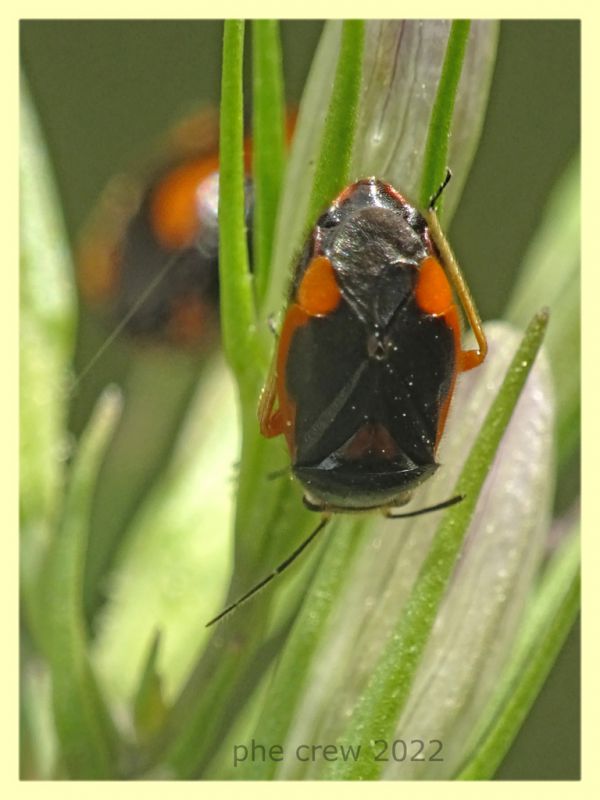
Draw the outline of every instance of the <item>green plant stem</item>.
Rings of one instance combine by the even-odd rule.
[[[463,64],[470,27],[470,21],[455,20],[452,24],[441,74],[429,124],[422,179],[420,201],[422,208],[426,208],[432,197],[443,181],[447,167],[449,140],[456,95]],[[442,198],[437,203],[438,213],[441,213]]]
[[[117,777],[117,737],[90,663],[83,614],[83,571],[91,494],[100,458],[117,416],[116,398],[104,396],[81,442],[76,459],[70,474],[62,517],[41,575],[40,616],[52,678],[52,693],[54,717],[62,756],[70,777],[78,779],[106,779]]]
[[[580,602],[580,548],[579,535],[569,536],[548,566],[541,584],[531,604],[516,654],[507,669],[508,674],[503,683],[498,697],[494,699],[494,713],[490,714],[489,721],[483,728],[472,755],[456,778],[462,780],[491,780],[511,746],[553,665],[579,610]]]
[[[543,639],[536,647],[518,685],[514,690],[501,715],[478,750],[477,755],[465,770],[458,775],[459,780],[490,780],[505,756],[536,698],[579,612],[580,600],[580,580],[578,575],[571,586],[563,605]]]
[[[330,105],[326,121],[308,209],[307,229],[311,228],[324,208],[347,185],[353,146],[362,78],[362,58],[364,46],[364,22],[359,20],[344,21],[339,55]]]
[[[20,361],[19,370],[19,398],[20,430],[14,434],[19,450],[21,621],[37,644],[44,633],[36,630],[35,606],[40,565],[48,546],[63,490],[63,470],[57,459],[57,452],[64,439],[64,377],[69,367],[72,353],[75,301],[72,283],[72,266],[58,199],[48,156],[26,79],[21,75],[20,141],[20,264],[19,283],[20,305],[19,330]],[[5,440],[5,448],[11,450],[13,441]]]
[[[410,692],[419,663],[475,508],[479,494],[544,336],[548,319],[547,312],[541,312],[531,322],[466,462],[455,488],[455,493],[464,495],[465,499],[446,513],[406,606],[349,724],[341,743],[347,746],[362,743],[360,757],[354,762],[339,762],[330,768],[327,777],[339,779],[376,779],[382,766],[374,760],[371,743],[381,739],[389,740]]]
[[[253,237],[253,266],[258,307],[262,303],[268,282],[273,243],[273,237],[282,182],[285,158],[285,111],[281,48],[279,36],[279,22],[271,20],[257,20],[252,23],[253,91],[253,180],[254,202]]]
[[[226,20],[224,29],[221,104],[220,139],[219,222],[219,263],[222,333],[225,354],[238,382],[241,395],[245,396],[254,382],[260,361],[256,336],[256,316],[246,240],[243,147],[243,70],[244,22],[236,20]]]

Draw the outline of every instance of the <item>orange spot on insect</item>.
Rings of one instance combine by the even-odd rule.
[[[453,305],[453,299],[451,287],[444,271],[438,260],[431,256],[424,259],[420,266],[415,291],[416,301],[419,307],[424,313],[436,316],[444,315]]]
[[[189,150],[195,144],[202,143],[205,155],[188,161],[169,172],[158,185],[155,190],[151,205],[151,218],[154,231],[160,243],[167,249],[177,249],[189,246],[196,235],[199,225],[196,204],[196,189],[205,178],[219,169],[219,159],[216,151],[217,143],[216,124],[213,114],[206,112],[198,115],[182,125],[173,138],[181,149]],[[251,173],[253,153],[251,136],[244,139],[244,167],[246,175]],[[295,125],[297,113],[294,109],[286,114],[285,137],[288,144],[291,140]]]
[[[311,262],[305,272],[298,290],[298,305],[310,316],[322,316],[334,311],[340,303],[341,295],[333,267],[331,261],[325,256],[317,256]]]
[[[154,231],[161,244],[168,249],[177,249],[190,245],[196,234],[199,225],[196,202],[196,191],[199,184],[207,177],[218,169],[218,159],[217,155],[185,163],[169,172],[158,185],[153,196],[151,206],[151,218]]]

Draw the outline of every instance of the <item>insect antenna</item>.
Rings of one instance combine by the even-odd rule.
[[[69,387],[70,394],[74,394],[85,377],[93,368],[104,354],[124,330],[127,325],[143,304],[152,294],[163,280],[181,256],[179,252],[169,258],[160,270],[141,293],[132,306],[114,328],[88,362],[79,373],[72,378]]]
[[[444,509],[452,506],[460,502],[465,499],[465,495],[460,494],[452,497],[444,501],[434,505],[413,511],[409,512],[396,513],[390,512],[386,513],[386,518],[390,519],[409,518]]]
[[[448,184],[452,177],[452,171],[447,167],[444,179],[439,187],[431,198],[428,205],[429,210],[434,210],[436,204],[444,190]]]
[[[206,627],[210,627],[227,615],[247,600],[266,585],[295,561],[296,558],[300,555],[325,527],[331,517],[324,515],[320,522],[308,537],[274,570],[233,603],[228,606],[206,624]]]

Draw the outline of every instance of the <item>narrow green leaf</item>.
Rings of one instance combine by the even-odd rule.
[[[555,380],[557,395],[557,447],[559,466],[567,464],[580,443],[581,347],[581,235],[580,158],[578,154],[569,165],[551,193],[540,225],[528,249],[518,281],[513,291],[505,313],[506,319],[521,327],[525,325],[531,310],[541,303],[550,307],[553,321],[549,327],[546,345]]]
[[[458,85],[460,79],[470,28],[470,21],[454,20],[451,26],[445,58],[430,121],[424,162],[420,200],[421,206],[426,209],[431,198],[443,181],[448,159],[448,153],[452,119]],[[437,207],[441,213],[441,197]]]
[[[268,282],[276,217],[283,176],[285,156],[285,105],[279,23],[272,20],[257,20],[252,23],[253,45],[253,181],[254,203],[253,238],[253,267],[256,285],[257,304],[262,302]]]
[[[523,669],[516,684],[512,686],[504,707],[478,748],[476,754],[462,772],[456,778],[460,780],[487,780],[491,779],[508,751],[546,679],[555,660],[577,616],[580,606],[580,576],[578,571],[573,578],[558,609],[554,610],[543,633],[536,641],[523,665]]]
[[[21,780],[47,780],[53,777],[58,747],[51,703],[51,692],[50,673],[47,665],[34,657],[28,646],[28,641],[21,641],[20,646],[21,665],[19,679],[20,712],[19,727],[20,746],[19,751],[19,776]]]
[[[561,619],[574,586],[579,581],[580,561],[580,547],[579,524],[577,529],[567,536],[546,567],[541,581],[530,603],[513,656],[506,668],[496,695],[482,715],[481,723],[473,734],[473,746],[466,749],[472,755],[459,773],[459,779],[488,779],[492,777],[509,749],[544,682],[570,627],[567,619]],[[565,628],[562,640],[557,634],[563,623]]]
[[[308,211],[307,228],[312,226],[323,209],[343,188],[347,184],[354,140],[362,77],[362,59],[364,44],[364,22],[359,20],[344,21],[339,56],[331,100],[323,134]]]
[[[236,20],[226,20],[224,24],[220,132],[219,248],[219,264],[222,332],[224,349],[229,363],[235,373],[241,393],[248,391],[250,382],[254,385],[259,364],[255,335],[256,317],[246,238],[243,148],[244,125],[243,120],[243,70],[244,22]]]
[[[360,757],[353,763],[339,763],[332,765],[327,776],[338,779],[375,779],[382,766],[374,760],[371,743],[379,739],[390,740],[396,722],[408,696],[418,664],[428,639],[438,608],[451,575],[486,476],[542,341],[548,319],[547,312],[540,312],[532,321],[512,362],[499,392],[494,401],[455,487],[455,493],[465,495],[465,499],[446,513],[397,627],[350,721],[342,743],[346,745],[362,743]]]
[[[71,777],[81,779],[105,779],[116,776],[115,749],[116,735],[90,663],[83,618],[82,583],[91,494],[99,461],[109,435],[115,424],[119,409],[116,396],[110,395],[103,398],[82,440],[71,472],[61,521],[42,573],[39,616],[51,670],[54,716],[63,759]]]
[[[20,132],[21,136],[20,167],[21,255],[22,272],[20,286],[22,307],[36,318],[50,340],[47,344],[65,359],[71,355],[74,318],[75,294],[71,279],[72,269],[67,237],[51,166],[39,123],[26,81],[21,78]]]
[[[20,373],[19,487],[21,531],[21,587],[24,600],[24,616],[28,624],[32,622],[30,611],[40,561],[48,545],[51,525],[57,513],[62,487],[64,459],[69,444],[64,432],[66,405],[64,380],[72,353],[75,300],[71,279],[71,266],[67,240],[48,156],[26,82],[22,78],[20,118],[20,310],[19,331]],[[4,443],[11,450],[12,442]]]

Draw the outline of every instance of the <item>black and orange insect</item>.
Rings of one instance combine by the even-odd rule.
[[[316,529],[278,568],[208,624],[217,621],[286,568],[316,537],[333,513],[380,510],[390,518],[412,516],[444,508],[463,499],[459,496],[418,511],[399,513],[392,510],[409,502],[416,488],[437,470],[436,454],[444,429],[458,374],[482,364],[488,348],[478,313],[436,216],[435,204],[450,176],[450,172],[423,215],[389,184],[372,177],[358,181],[346,188],[317,220],[294,271],[289,299],[271,372],[260,401],[259,418],[263,436],[284,435],[289,450],[292,474],[303,485],[305,506],[324,515]],[[454,296],[459,300],[477,340],[477,350],[463,350],[460,313]]]

